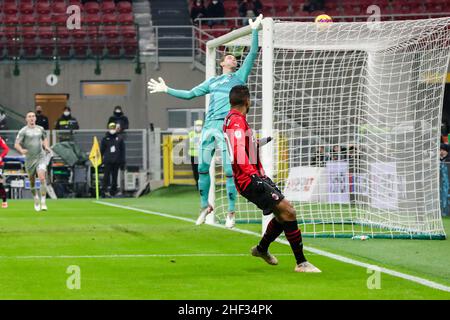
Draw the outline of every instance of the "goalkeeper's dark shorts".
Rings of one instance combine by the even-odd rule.
[[[262,210],[264,215],[268,215],[273,212],[273,208],[281,202],[285,197],[273,181],[269,177],[260,178],[264,182],[260,184],[253,181],[241,192],[241,195],[251,202],[255,204],[258,208]]]

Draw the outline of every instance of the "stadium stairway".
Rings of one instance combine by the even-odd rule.
[[[151,12],[153,24],[156,26],[170,26],[191,25],[189,13],[188,2],[185,0],[173,0],[169,1],[165,0],[151,0]],[[159,51],[159,55],[164,56],[188,56],[192,55],[192,30],[188,28],[159,28],[158,40],[158,48],[168,48],[167,50],[161,49]],[[183,48],[183,50],[175,49],[176,48]]]
[[[148,0],[136,0],[138,1],[133,1],[133,5],[132,5],[135,23],[139,24],[139,42],[140,54],[143,56],[149,56],[154,55],[155,51],[155,39],[153,30],[152,25],[152,18],[150,12],[150,4]]]

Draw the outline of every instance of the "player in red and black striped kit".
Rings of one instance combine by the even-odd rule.
[[[265,216],[273,212],[274,217],[269,223],[265,233],[258,245],[251,249],[251,255],[262,258],[271,265],[278,265],[278,260],[268,250],[270,244],[284,231],[293,251],[297,263],[294,271],[299,272],[322,272],[307,261],[304,255],[301,232],[298,227],[295,210],[289,202],[271,179],[265,175],[264,170],[258,158],[258,148],[263,145],[256,140],[247,122],[246,117],[250,107],[250,95],[247,87],[240,85],[232,88],[230,95],[231,110],[225,119],[223,128],[232,165],[234,179],[237,189],[241,195],[261,209]]]
[[[7,208],[8,206],[7,202],[6,193],[4,185],[3,169],[4,165],[4,157],[8,154],[9,150],[9,148],[3,138],[0,137],[0,149],[2,150],[0,154],[0,196],[2,199],[2,208]]]

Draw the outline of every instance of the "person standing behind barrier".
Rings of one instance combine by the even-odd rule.
[[[44,128],[44,130],[49,130],[49,123],[48,119],[42,112],[42,107],[39,105],[38,104],[35,108],[36,116],[36,125],[40,126]]]
[[[77,130],[79,129],[79,125],[77,119],[72,116],[70,107],[66,106],[64,109],[63,114],[57,121],[55,127],[56,130],[70,130],[69,134],[68,132],[59,134],[59,141],[65,141],[72,140],[72,134],[73,136],[72,130]]]
[[[189,138],[189,149],[188,153],[190,157],[192,169],[196,185],[197,191],[198,189],[198,182],[199,178],[198,167],[198,159],[199,149],[201,138],[201,134],[203,125],[203,121],[201,120],[196,120],[194,124],[194,129],[190,131],[188,136]]]
[[[117,182],[119,169],[124,170],[125,166],[126,153],[125,152],[125,145],[123,137],[117,133],[115,122],[108,125],[108,131],[101,141],[100,150],[103,158],[104,170],[104,174],[102,186],[102,192],[106,197],[111,196],[115,196],[117,192]]]
[[[128,118],[124,114],[122,109],[121,106],[115,106],[113,115],[109,118],[108,122],[108,126],[111,122],[116,124],[116,129],[117,133],[124,133],[129,127],[129,122]]]

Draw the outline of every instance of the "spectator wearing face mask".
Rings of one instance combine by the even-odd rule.
[[[72,116],[70,107],[65,107],[63,113],[63,114],[56,122],[55,129],[58,130],[63,130],[63,132],[60,132],[58,136],[60,142],[73,140],[73,130],[77,130],[79,129],[79,125],[77,119]]]
[[[117,124],[116,125],[116,129],[118,133],[122,133],[123,132],[129,128],[129,121],[127,117],[125,116],[121,107],[122,106],[115,106],[113,115],[109,118],[108,123],[108,124],[113,123]]]
[[[224,6],[222,2],[218,0],[212,0],[206,9],[206,14],[208,18],[221,18],[225,17],[225,10]],[[220,24],[223,22],[220,20],[210,20],[209,19],[208,24],[211,28],[214,24]]]
[[[206,10],[204,5],[203,0],[194,0],[191,8],[190,15],[192,23],[196,25],[199,23],[195,21],[198,18],[202,18],[206,16]]]
[[[119,169],[124,170],[125,166],[126,153],[125,152],[125,143],[123,137],[117,133],[115,122],[111,122],[108,126],[108,131],[102,139],[100,149],[102,155],[104,167],[104,173],[102,187],[102,192],[105,197],[114,196],[117,194],[117,182]]]
[[[44,130],[49,130],[49,123],[48,118],[44,115],[42,111],[42,107],[39,105],[37,105],[35,109],[36,117],[36,125],[40,126],[44,128]]]

